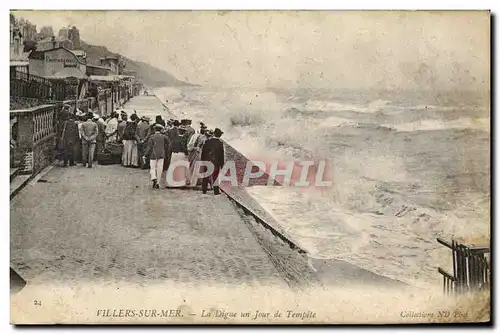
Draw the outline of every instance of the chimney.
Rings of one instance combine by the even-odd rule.
[[[54,48],[56,48],[56,45],[55,36],[52,36],[51,39],[53,49]]]

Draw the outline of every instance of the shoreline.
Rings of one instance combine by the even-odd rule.
[[[288,283],[292,286],[300,286],[304,284],[335,285],[335,277],[339,272],[352,274],[354,279],[359,279],[365,283],[385,286],[393,284],[397,287],[414,287],[410,284],[381,275],[342,260],[330,259],[316,259],[310,256],[308,252],[284,230],[284,228],[240,185],[236,187],[225,187],[221,189],[237,209],[241,216],[260,244],[264,248],[279,271],[284,274]],[[237,175],[243,175],[245,166],[249,159],[224,140],[226,160],[236,161],[236,167]],[[178,119],[173,111],[168,108],[154,92],[152,94],[160,103],[170,118]],[[266,173],[249,185],[266,185],[269,175]],[[352,282],[352,280],[347,280],[343,283]],[[276,181],[275,186],[280,186]]]

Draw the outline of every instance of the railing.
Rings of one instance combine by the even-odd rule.
[[[453,270],[453,274],[448,273],[443,269],[439,267],[438,271],[443,277],[443,290],[445,294],[461,294],[473,291],[489,289],[490,285],[490,267],[486,255],[490,252],[489,247],[470,247],[459,243],[454,240],[450,243],[438,238],[438,242],[452,250]]]
[[[20,169],[21,173],[30,174],[35,174],[52,162],[55,145],[56,111],[61,108],[62,104],[54,104],[40,106],[24,110],[16,110],[10,112],[11,126],[11,140],[14,139],[15,143],[13,151],[14,158],[12,159]]]
[[[46,100],[56,100],[61,101],[67,99],[70,94],[74,94],[73,89],[69,89],[69,86],[61,80],[50,80],[39,76],[33,75],[15,70],[11,70],[10,75],[10,96],[41,99]]]
[[[63,104],[69,105],[69,112],[75,112],[77,103],[79,109],[85,112],[89,110],[91,102],[88,98],[80,101],[71,100],[38,106],[31,108],[20,110],[10,110],[11,144],[11,167],[19,167],[21,173],[28,174],[35,174],[50,164],[54,159],[56,148],[56,131],[61,113]]]

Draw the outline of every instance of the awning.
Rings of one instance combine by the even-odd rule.
[[[10,61],[10,66],[16,66],[14,67],[23,66],[29,66],[29,62],[27,61]]]

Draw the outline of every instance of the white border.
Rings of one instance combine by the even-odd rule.
[[[334,2],[328,1],[309,0],[301,1],[296,0],[280,1],[259,0],[249,1],[205,1],[201,0],[167,1],[157,1],[152,0],[107,2],[92,0],[77,2],[37,0],[39,1],[30,1],[2,2],[2,6],[8,5],[17,9],[312,9],[365,10],[404,9],[409,10],[424,9],[428,10],[451,9],[471,10],[478,9],[491,9],[493,13],[499,13],[499,1],[476,0],[472,1],[455,1],[451,2],[431,0],[391,1],[359,1],[354,0]],[[0,253],[3,258],[2,277],[4,284],[1,293],[2,309],[0,313],[4,317],[1,321],[2,327],[2,332],[14,332],[14,328],[10,326],[8,280],[9,248],[9,198],[5,190],[2,199],[2,220],[3,233],[0,234],[2,239],[1,244],[4,248]],[[2,105],[6,109],[8,105],[8,97],[7,93],[9,85],[8,79],[7,62],[8,52],[1,52],[3,66],[2,71],[2,87],[1,91]],[[0,122],[2,127],[0,145],[4,158],[3,168],[7,169],[6,158],[9,154],[7,150],[8,134],[7,115],[4,115],[4,122]],[[1,16],[0,32],[2,41],[8,41],[7,24],[8,16],[6,12],[10,9],[6,7]],[[5,169],[2,180],[2,189],[7,189],[7,172]],[[126,330],[130,333],[136,333],[141,332],[142,328]],[[411,329],[398,328],[396,332],[405,332]],[[85,328],[80,328],[71,329],[78,332],[83,332]],[[498,45],[498,34],[495,34],[495,44]],[[66,327],[58,332],[70,332]],[[495,87],[494,93],[497,97],[498,88]],[[425,328],[426,332],[438,330]],[[412,330],[422,330],[422,327],[416,327]],[[497,266],[498,260],[496,256],[494,265]],[[115,331],[121,331],[123,328],[116,328]],[[105,332],[102,328],[96,332]],[[52,331],[53,327],[44,329]],[[360,330],[353,327],[354,332]],[[496,316],[498,322],[498,307]],[[379,328],[384,331],[389,328]],[[311,329],[303,329],[308,332]],[[455,331],[461,328],[454,328]],[[285,331],[283,328],[278,331]],[[495,60],[498,60],[495,54]],[[494,205],[498,204],[496,200]]]

